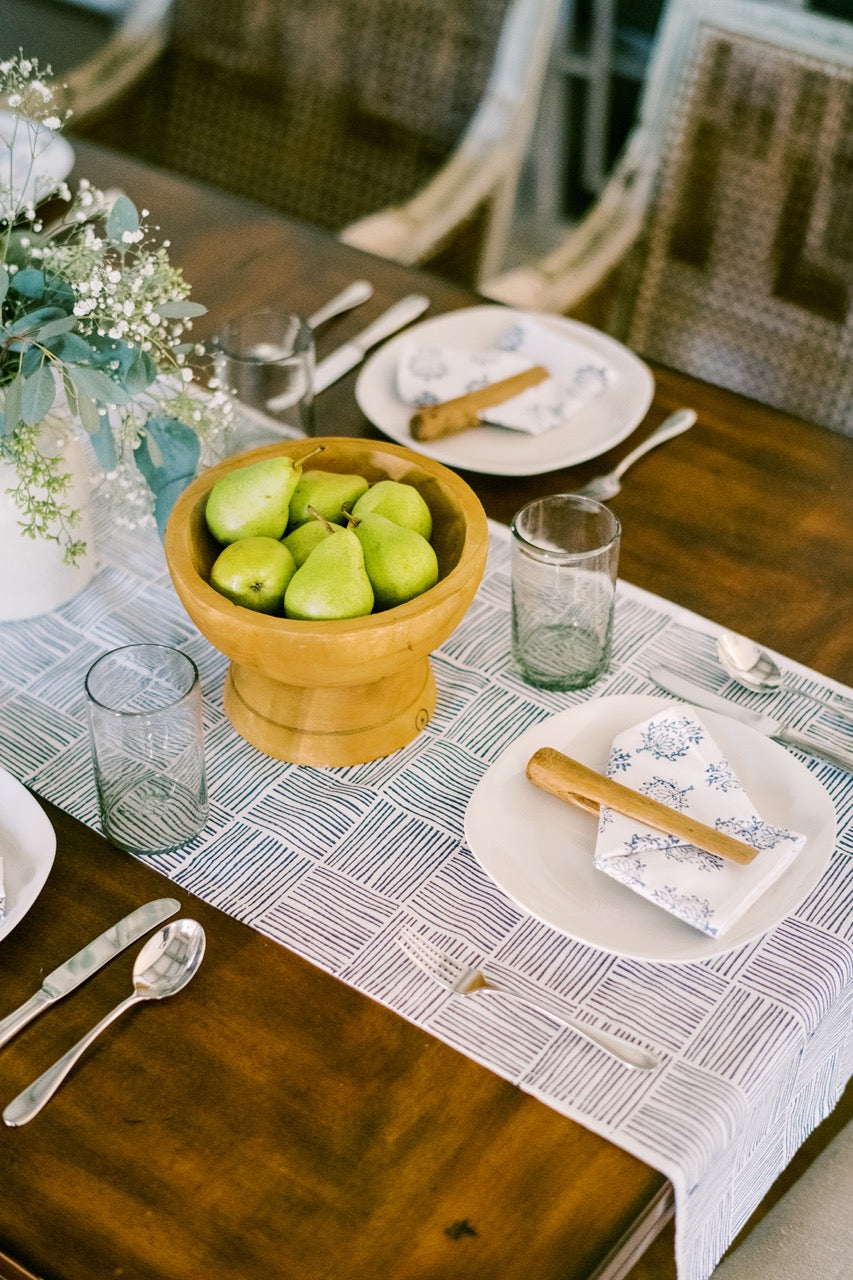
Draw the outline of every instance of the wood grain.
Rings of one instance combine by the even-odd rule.
[[[171,892],[208,933],[205,960],[191,986],[170,1001],[138,1008],[102,1036],[40,1115],[22,1129],[0,1129],[0,1251],[44,1280],[257,1280],[327,1280],[342,1275],[383,1280],[500,1276],[505,1280],[583,1280],[666,1180],[662,1176],[253,930],[196,899],[49,805],[59,842],[55,867],[33,910],[3,942],[3,1013],[30,995],[46,972],[140,902]],[[10,1042],[0,1057],[1,1096],[8,1101],[130,990],[134,946]]]

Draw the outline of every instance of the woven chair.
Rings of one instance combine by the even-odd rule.
[[[486,295],[520,306],[590,315],[590,299],[600,289],[592,314],[601,325],[644,356],[846,434],[853,434],[853,24],[759,0],[672,0],[661,24],[636,126],[610,182],[590,212],[544,260],[484,283]]]
[[[457,278],[475,281],[499,269],[522,163],[532,128],[561,0],[356,0],[175,0],[167,49],[139,85],[81,131],[149,161],[249,197],[341,235],[348,243],[406,263],[426,263]]]

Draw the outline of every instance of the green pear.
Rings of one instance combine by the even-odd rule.
[[[235,603],[258,612],[282,615],[285,590],[296,571],[296,565],[290,551],[278,540],[264,536],[253,536],[239,540],[226,546],[214,562],[210,574],[210,584],[219,592]]]
[[[360,520],[370,514],[380,514],[397,524],[414,530],[429,541],[432,533],[432,515],[429,507],[420,493],[412,484],[390,480],[381,480],[372,485],[355,503],[352,509],[353,516]]]
[[[346,520],[341,508],[349,507],[368,490],[368,481],[360,475],[314,470],[302,473],[291,499],[288,529],[292,529],[312,519],[310,508],[330,522],[343,525]]]
[[[284,606],[286,618],[315,621],[353,618],[371,614],[374,603],[374,594],[365,567],[361,544],[355,533],[348,529],[341,529],[337,536],[328,536],[313,550],[301,567],[296,570],[286,589]]]
[[[307,522],[298,526],[281,540],[291,553],[298,569],[302,565],[314,549],[332,533],[342,531],[342,526],[317,518],[310,518]]]
[[[421,534],[410,528],[399,525],[381,514],[370,514],[355,524],[354,531],[363,551],[365,567],[374,592],[376,606],[380,609],[388,609],[417,597],[437,583],[439,575],[437,557],[431,545]]]
[[[304,461],[320,450],[316,448],[299,460],[280,455],[227,472],[214,483],[207,500],[205,517],[208,528],[217,541],[226,545],[247,537],[260,536],[281,539],[287,526],[291,499],[300,478]]]

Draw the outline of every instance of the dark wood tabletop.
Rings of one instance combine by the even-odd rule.
[[[43,1280],[220,1280],[368,1278],[372,1280],[578,1280],[626,1274],[630,1256],[666,1217],[670,1188],[661,1175],[244,925],[195,899],[50,805],[58,842],[55,867],[35,905],[0,948],[0,1017],[34,993],[43,975],[140,902],[171,893],[208,931],[208,954],[191,988],[159,1007],[136,1009],[103,1035],[41,1115],[23,1129],[0,1131],[0,1279],[34,1275]],[[843,681],[853,682],[850,533],[853,522],[853,442],[666,369],[655,369],[656,391],[651,410],[629,442],[582,466],[522,480],[466,475],[491,516],[506,521],[530,496],[570,488],[611,465],[675,407],[691,404],[700,415],[694,429],[644,458],[612,504],[624,526],[620,575]],[[194,331],[204,337],[235,312],[270,303],[306,314],[358,275],[376,286],[372,301],[322,331],[320,356],[414,288],[430,294],[432,315],[478,301],[452,284],[358,253],[309,228],[80,144],[78,170],[101,186],[120,186],[151,213],[208,313]],[[3,1106],[129,991],[134,947],[0,1051],[0,1084]],[[353,401],[353,373],[319,397],[318,428],[322,434],[377,435]],[[654,1274],[673,1275],[671,1256]]]

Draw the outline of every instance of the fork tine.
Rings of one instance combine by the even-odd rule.
[[[399,937],[399,944],[409,958],[431,977],[454,991],[461,991],[466,984],[472,971],[469,967],[443,951],[423,935],[410,929]]]

